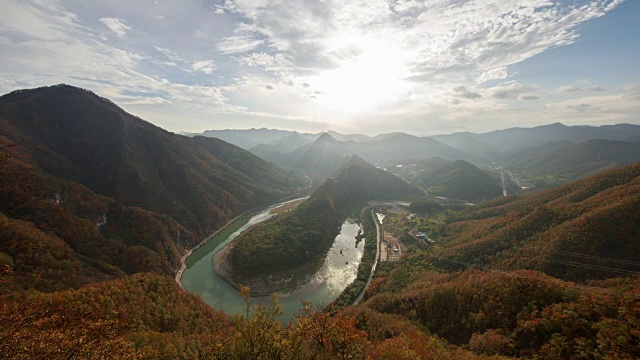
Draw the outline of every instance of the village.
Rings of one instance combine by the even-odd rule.
[[[432,245],[434,242],[426,233],[418,230],[418,226],[421,222],[414,213],[410,213],[400,206],[390,206],[385,209],[383,214],[378,214],[378,220],[380,224],[380,238],[381,240],[380,245],[379,262],[398,262],[407,250],[407,246],[400,240],[403,234],[407,234],[417,242],[421,243],[426,246]]]

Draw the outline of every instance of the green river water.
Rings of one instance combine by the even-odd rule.
[[[328,253],[323,266],[305,286],[292,294],[280,297],[283,313],[280,320],[287,322],[301,307],[300,300],[305,300],[317,304],[327,304],[332,301],[356,278],[358,266],[361,260],[364,248],[364,239],[356,247],[356,237],[360,228],[355,219],[348,218],[342,225],[340,234],[336,238],[332,247]],[[232,315],[242,311],[243,304],[242,299],[238,291],[230,285],[216,276],[213,271],[212,260],[213,255],[242,232],[254,224],[264,221],[271,217],[270,211],[278,205],[274,205],[250,217],[240,218],[215,237],[211,239],[203,246],[195,250],[186,260],[186,268],[181,279],[181,283],[187,291],[200,294],[205,302],[215,309]],[[256,303],[271,301],[269,297],[253,299]]]

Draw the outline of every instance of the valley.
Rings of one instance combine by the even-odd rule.
[[[9,326],[0,330],[3,352],[18,359],[22,353],[39,356],[62,350],[92,356],[106,352],[125,358],[143,355],[158,358],[180,351],[182,357],[259,358],[267,344],[283,358],[341,357],[339,348],[355,352],[357,358],[377,358],[380,353],[402,349],[412,358],[484,358],[494,354],[503,358],[570,357],[585,352],[606,358],[640,356],[636,340],[640,265],[639,208],[640,152],[634,140],[619,139],[636,131],[637,126],[570,127],[555,125],[482,134],[453,134],[427,138],[398,133],[370,136],[336,133],[309,134],[259,129],[209,133],[228,137],[255,153],[219,139],[174,135],[132,116],[105,99],[84,90],[64,85],[13,93],[0,97],[1,158],[0,163],[0,295],[6,305],[0,315]],[[121,129],[121,138],[100,135],[103,125]],[[15,350],[17,341],[30,345],[30,352]],[[248,345],[258,336],[262,344]],[[329,338],[333,347],[321,346]]]

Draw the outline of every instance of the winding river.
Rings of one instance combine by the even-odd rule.
[[[327,304],[332,301],[356,278],[358,266],[361,260],[364,248],[364,239],[356,246],[356,237],[360,229],[355,219],[348,218],[342,225],[340,234],[336,238],[332,247],[328,253],[323,266],[306,285],[290,295],[280,296],[280,301],[283,313],[280,320],[287,322],[302,307],[300,300],[310,301],[314,304]],[[241,233],[254,224],[264,221],[273,216],[270,212],[278,205],[274,205],[251,217],[240,218],[230,225],[223,231],[211,239],[203,246],[193,251],[191,255],[186,259],[186,268],[181,277],[181,283],[187,291],[200,294],[205,302],[215,309],[232,315],[242,311],[243,302],[239,292],[230,285],[216,276],[213,271],[212,260],[214,254]],[[268,297],[254,299],[254,303],[265,303],[271,300]]]

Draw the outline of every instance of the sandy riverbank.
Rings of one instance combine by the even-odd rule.
[[[224,225],[213,233],[204,239],[197,245],[189,250],[181,257],[180,262],[180,267],[176,273],[175,280],[182,289],[184,288],[181,282],[181,278],[183,273],[186,268],[186,260],[192,253],[195,250],[207,243],[210,239],[214,237],[224,230],[231,224],[239,219],[239,218],[248,213],[249,212],[244,213],[239,215],[229,221]]]

